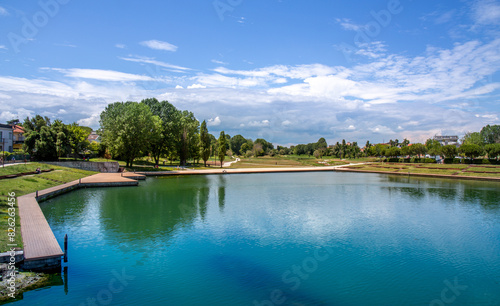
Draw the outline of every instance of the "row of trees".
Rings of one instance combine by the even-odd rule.
[[[42,160],[49,161],[56,160],[60,157],[72,156],[76,158],[82,152],[91,150],[97,153],[103,152],[103,148],[96,143],[90,144],[87,139],[91,132],[91,128],[79,126],[76,122],[68,125],[59,120],[52,121],[47,117],[37,115],[30,119],[29,117],[24,121],[23,126],[25,130],[25,140],[23,150],[37,160]]]
[[[192,112],[179,110],[167,101],[159,101],[153,98],[143,100],[139,103],[135,102],[118,102],[108,105],[101,114],[100,119],[102,141],[113,157],[126,161],[128,167],[138,157],[149,155],[154,159],[155,164],[159,164],[160,158],[165,157],[171,160],[179,159],[181,165],[185,165],[189,159],[198,162],[201,158],[205,164],[212,154],[220,159],[222,165],[225,156],[233,154],[240,155],[246,154],[258,156],[269,154],[274,149],[273,144],[268,142],[264,139],[251,140],[239,135],[232,137],[222,132],[218,139],[208,132],[206,121],[200,124]]]
[[[405,156],[440,155],[449,158],[460,154],[472,158],[487,154],[491,159],[500,155],[500,126],[486,126],[479,132],[467,133],[462,140],[462,145],[458,148],[453,145],[442,146],[438,141],[429,138],[424,144],[418,143],[410,144],[409,140],[390,140],[388,144],[371,145],[368,140],[363,149],[355,142],[350,143],[343,140],[329,147],[324,137],[315,142],[288,147],[279,146],[275,149],[273,144],[261,138],[254,141],[239,135],[231,136],[222,132],[218,139],[209,132],[205,120],[200,124],[192,112],[179,110],[169,102],[151,98],[136,102],[118,102],[108,105],[100,117],[100,126],[101,144],[94,143],[90,144],[87,139],[92,129],[74,123],[67,125],[58,120],[52,122],[49,118],[38,115],[26,119],[23,125],[26,132],[25,151],[40,160],[55,160],[60,157],[67,156],[77,157],[81,153],[89,150],[101,156],[108,152],[112,158],[124,160],[129,167],[137,157],[150,156],[158,166],[160,159],[179,160],[181,165],[185,165],[189,159],[197,162],[201,159],[206,164],[210,156],[217,157],[222,163],[226,155],[262,156],[267,155],[307,155],[319,158],[326,156],[341,158],[357,158],[363,156],[381,156],[392,157]]]

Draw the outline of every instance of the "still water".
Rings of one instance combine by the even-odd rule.
[[[67,265],[67,288],[56,286],[26,293],[23,300],[15,304],[37,305],[378,305],[500,305],[500,185],[496,183],[397,177],[376,174],[330,173],[297,173],[149,178],[137,187],[105,188],[79,190],[42,203],[41,207],[61,245],[65,234],[69,235],[69,261]]]

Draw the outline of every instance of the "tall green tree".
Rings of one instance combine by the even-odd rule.
[[[441,148],[442,146],[439,141],[430,138],[426,141],[425,145],[427,149],[427,153],[433,156],[437,156],[441,154]]]
[[[134,160],[146,153],[149,149],[149,144],[154,137],[158,137],[159,131],[161,131],[161,121],[159,117],[153,115],[149,107],[145,104],[133,102],[117,102],[107,106],[105,110],[101,113],[100,123],[101,127],[102,140],[113,156],[118,156],[126,161],[126,167],[132,166]]]
[[[186,165],[188,158],[192,158],[194,154],[199,154],[199,123],[196,119],[193,113],[188,111],[182,111],[180,119],[179,129],[177,149],[181,165]]]
[[[152,114],[158,116],[161,120],[161,130],[159,136],[151,140],[150,145],[150,153],[154,160],[156,165],[158,165],[159,161],[162,156],[173,156],[178,155],[173,151],[176,151],[178,147],[181,118],[181,113],[177,108],[167,101],[163,101],[159,102],[156,98],[149,98],[141,101],[141,102],[149,107],[152,112]]]
[[[226,152],[226,143],[227,139],[226,139],[224,131],[220,131],[220,136],[218,140],[218,155],[221,166],[222,169],[224,158],[225,160]]]
[[[500,157],[500,143],[491,143],[493,144],[488,144],[485,146],[485,150],[487,153],[489,158],[492,159],[497,158],[497,160],[499,155]]]
[[[211,140],[210,135],[208,131],[206,121],[204,120],[201,125],[200,130],[199,139],[200,153],[201,157],[204,162],[204,166],[206,167],[207,160],[210,158],[211,146]]]
[[[466,133],[462,139],[462,144],[464,144],[468,145],[473,144],[477,145],[481,147],[484,146],[484,140],[482,135],[478,132],[468,132],[470,133]]]
[[[241,135],[236,135],[231,138],[230,145],[231,149],[235,155],[241,155],[245,153],[245,151],[242,152],[241,148],[243,144],[244,144],[248,141]]]
[[[487,125],[481,129],[480,134],[482,136],[484,143],[488,144],[499,143],[500,143],[500,125],[492,125],[494,126]]]
[[[454,158],[456,155],[458,151],[456,146],[454,145],[446,145],[442,147],[441,150],[442,156],[443,154],[445,158]]]
[[[471,159],[473,159],[477,157],[482,155],[484,152],[483,148],[479,145],[473,143],[471,144],[464,144],[460,146],[459,151],[459,152],[463,154]]]

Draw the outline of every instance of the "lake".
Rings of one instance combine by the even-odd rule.
[[[369,305],[500,305],[500,187],[499,183],[400,177],[376,174],[312,172],[300,173],[196,176],[149,178],[136,187],[81,189],[41,203],[42,210],[62,246],[65,233],[69,235],[67,286],[55,286],[25,293],[23,300],[13,304],[41,305]]]

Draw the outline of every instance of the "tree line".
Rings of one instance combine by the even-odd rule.
[[[468,133],[463,137],[461,146],[450,145],[442,146],[437,140],[429,139],[423,144],[419,143],[410,144],[409,140],[391,140],[386,144],[378,144],[372,145],[368,140],[362,149],[357,142],[347,142],[345,139],[329,147],[324,137],[320,138],[317,142],[286,147],[280,145],[275,148],[273,144],[261,138],[254,141],[241,135],[231,136],[222,131],[218,138],[208,132],[206,120],[200,124],[192,112],[178,109],[167,101],[159,101],[155,98],[149,98],[138,102],[116,102],[108,105],[100,116],[100,128],[97,133],[101,136],[101,143],[89,143],[87,139],[92,130],[74,123],[67,125],[58,120],[52,122],[49,118],[38,115],[32,118],[26,118],[23,124],[25,131],[25,139],[24,150],[38,160],[56,160],[61,157],[77,157],[84,152],[90,152],[96,156],[116,159],[125,161],[127,166],[131,166],[135,159],[148,155],[158,166],[161,159],[179,160],[180,165],[186,165],[189,160],[198,163],[201,159],[206,167],[208,159],[212,156],[220,161],[221,166],[226,156],[234,155],[249,157],[284,155],[306,155],[321,158],[325,156],[340,158],[355,158],[373,156],[380,157],[421,156],[427,154],[434,156],[454,157],[459,154],[471,158],[487,155],[492,159],[500,155],[500,125],[484,126],[480,132]]]

